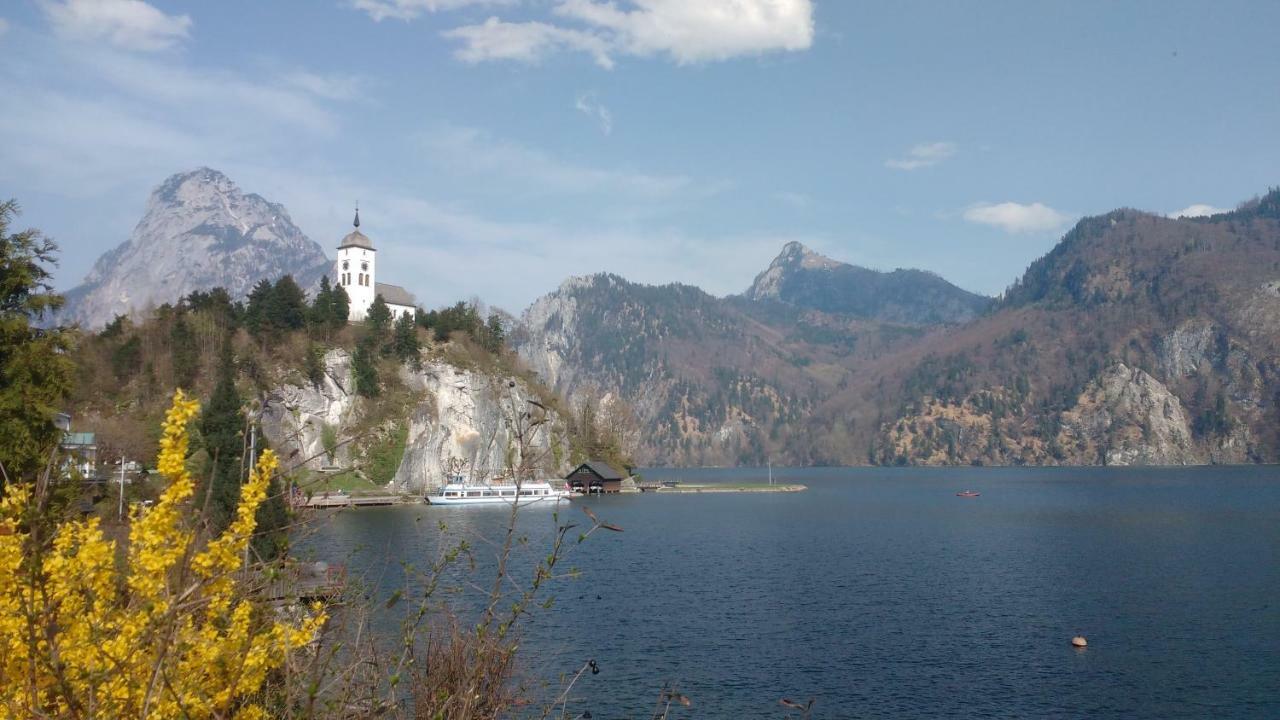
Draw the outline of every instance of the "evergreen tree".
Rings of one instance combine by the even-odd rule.
[[[170,342],[171,362],[174,382],[177,387],[191,390],[198,372],[199,358],[194,335],[184,315],[178,315],[171,326],[170,335]]]
[[[420,345],[417,333],[417,328],[413,316],[405,314],[398,317],[395,323],[391,345],[393,354],[402,362],[408,363],[416,370],[420,365]]]
[[[227,290],[222,287],[216,287],[206,292],[202,291],[194,291],[185,298],[184,302],[191,311],[198,311],[206,313],[220,326],[227,329],[234,328],[239,321],[239,308],[232,300]]]
[[[364,397],[376,397],[379,393],[379,381],[376,364],[377,339],[370,333],[366,332],[357,344],[353,358],[352,369],[356,393]]]
[[[308,380],[314,388],[318,389],[322,386],[324,378],[324,368],[323,359],[325,351],[323,347],[312,342],[308,348],[305,360],[305,368]]]
[[[333,288],[331,299],[331,312],[329,320],[330,330],[333,332],[337,332],[348,323],[349,317],[349,297],[343,287],[339,285]]]
[[[99,338],[108,339],[120,336],[129,324],[129,320],[127,316],[118,313],[113,320],[99,333]]]
[[[268,314],[274,329],[279,332],[298,330],[304,328],[306,323],[307,307],[305,294],[290,274],[286,274],[277,280],[272,290],[271,301],[268,305]]]
[[[392,326],[392,318],[389,308],[380,293],[375,298],[365,318],[366,334],[372,336],[380,346],[385,341]]]
[[[196,499],[197,505],[205,507],[211,533],[221,533],[231,522],[238,502],[242,473],[242,462],[244,447],[244,420],[241,410],[241,400],[235,386],[235,366],[230,337],[224,341],[218,369],[216,385],[209,402],[203,409],[200,427],[210,461],[209,472],[201,479],[202,485]]]
[[[333,293],[328,276],[326,275],[321,278],[320,286],[310,307],[308,315],[308,324],[313,334],[327,336],[329,331],[333,312]]]
[[[254,337],[261,338],[270,330],[270,323],[268,317],[268,305],[272,302],[273,286],[269,280],[263,279],[256,284],[249,294],[244,321],[245,326]]]
[[[131,335],[126,341],[122,343],[112,352],[111,361],[113,373],[118,381],[125,382],[129,379],[138,371],[141,360],[141,339],[136,335]]]
[[[277,558],[287,550],[289,513],[279,473],[269,478],[267,496],[255,514],[256,524],[255,533],[251,541],[252,550],[258,558],[268,561]],[[257,441],[256,451],[259,456],[268,446],[264,434],[259,430],[256,435]]]
[[[38,329],[32,323],[62,305],[62,297],[52,292],[50,266],[55,264],[56,244],[32,228],[9,235],[9,222],[20,211],[15,201],[0,202],[0,463],[9,479],[30,478],[47,463],[51,452],[59,444],[62,434],[52,421],[72,385],[74,367],[68,356],[70,345],[68,336],[60,329]]]
[[[505,330],[503,326],[501,316],[497,313],[491,313],[488,318],[484,334],[484,346],[490,353],[497,353],[501,351],[504,345],[505,339]]]

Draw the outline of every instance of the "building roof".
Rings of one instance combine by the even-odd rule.
[[[62,445],[65,447],[79,447],[92,446],[96,444],[96,440],[95,433],[89,432],[68,432],[64,434]]]
[[[349,247],[357,247],[376,251],[370,239],[358,230],[354,230],[344,237],[340,243],[338,249],[343,249]]]
[[[375,283],[375,295],[381,295],[386,303],[394,305],[408,306],[411,307],[415,306],[415,300],[412,294],[400,286],[383,283]]]
[[[622,480],[625,476],[607,463],[600,461],[589,461],[576,468],[570,475],[575,474],[584,468],[596,475],[602,480],[610,481],[615,480]]]

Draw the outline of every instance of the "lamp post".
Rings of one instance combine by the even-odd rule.
[[[124,493],[126,457],[122,454],[120,461],[119,499],[118,504],[119,521],[123,522],[123,507]]]

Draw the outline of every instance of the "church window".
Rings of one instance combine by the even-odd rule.
[[[368,263],[366,262],[362,262],[361,266],[361,270],[368,271]]]
[[[344,260],[342,264],[342,268],[344,271],[349,269],[349,262],[345,260]]]

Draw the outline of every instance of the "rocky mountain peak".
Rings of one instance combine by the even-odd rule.
[[[757,276],[744,295],[747,300],[779,302],[798,307],[833,314],[906,324],[921,325],[964,322],[975,317],[989,299],[962,290],[934,274],[918,270],[897,270],[887,273],[836,261],[812,250],[798,241],[788,242],[766,270]]]
[[[69,292],[61,320],[98,328],[118,314],[127,314],[179,299],[193,291],[223,286],[235,297],[244,297],[258,281],[291,273],[304,289],[314,285],[331,265],[320,246],[308,238],[292,221],[284,207],[251,193],[244,193],[228,176],[214,169],[203,167],[170,176],[151,193],[144,215],[127,241],[100,257],[82,284]]]

